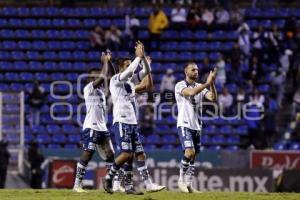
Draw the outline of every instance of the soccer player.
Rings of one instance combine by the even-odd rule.
[[[138,157],[144,156],[144,152],[138,132],[136,111],[135,86],[141,82],[141,80],[149,74],[151,70],[144,53],[144,48],[143,43],[137,42],[135,49],[136,58],[132,61],[129,59],[122,59],[119,63],[120,72],[112,77],[110,83],[110,91],[112,96],[113,106],[113,122],[119,131],[116,135],[117,148],[121,153],[116,157],[113,165],[108,173],[103,180],[103,188],[109,193],[113,193],[113,178],[123,165],[124,173],[125,173],[124,178],[125,192],[128,194],[142,194],[144,193],[137,192],[133,186],[132,178],[133,174],[132,169],[134,154],[139,155],[136,160],[142,160]],[[145,174],[144,178],[148,178],[145,173],[147,169],[144,158],[138,165],[138,168],[143,175]],[[143,69],[137,73],[134,73],[139,65],[140,62],[142,62]],[[149,180],[149,188],[155,186]]]
[[[148,192],[157,192],[162,190],[165,189],[165,186],[162,186],[155,183],[153,183],[148,171],[146,163],[145,164],[146,159],[146,155],[144,151],[143,150],[142,144],[139,144],[139,148],[136,148],[134,158],[135,162],[136,160],[136,165],[140,175],[141,176],[146,188],[147,193]],[[141,94],[148,91],[152,91],[154,86],[151,73],[149,73],[139,84],[135,86],[135,93],[137,94]],[[121,169],[118,174],[114,177],[113,186],[113,191],[116,192],[124,192],[124,190],[122,186],[121,187],[121,183],[123,180],[123,170]],[[151,58],[147,55],[146,59],[148,62],[149,66],[151,66]],[[142,61],[142,65],[144,64]]]
[[[81,135],[82,142],[83,148],[83,152],[77,165],[76,173],[76,177],[73,189],[73,191],[78,192],[87,192],[82,189],[82,181],[85,174],[86,168],[94,153],[96,149],[102,158],[102,159],[106,161],[107,167],[109,169],[113,162],[114,158],[114,150],[112,146],[111,138],[106,125],[105,113],[106,107],[106,100],[104,92],[103,84],[108,74],[108,67],[111,57],[110,53],[102,53],[101,60],[103,64],[101,71],[98,69],[93,69],[89,70],[89,74],[88,83],[84,88],[84,96],[86,108],[86,114]]]
[[[183,158],[181,162],[180,173],[178,184],[179,189],[183,192],[190,193],[197,193],[198,191],[192,187],[192,182],[193,176],[195,172],[195,168],[194,163],[196,156],[199,152],[200,148],[200,138],[202,126],[201,118],[202,116],[202,102],[204,98],[210,101],[215,101],[217,98],[217,94],[215,86],[214,81],[216,74],[216,69],[210,72],[207,78],[206,83],[203,84],[197,83],[198,77],[198,68],[195,62],[189,62],[184,68],[185,75],[185,79],[177,83],[175,87],[175,96],[178,108],[178,113],[177,124],[178,132],[180,140],[184,153]],[[200,121],[199,118],[199,110],[200,112]],[[210,86],[210,90],[206,89]]]

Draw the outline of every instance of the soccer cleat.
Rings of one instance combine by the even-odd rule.
[[[166,186],[159,185],[155,183],[150,184],[146,185],[146,191],[149,192],[157,192],[162,190],[166,188]]]
[[[113,192],[112,188],[113,184],[112,179],[106,179],[105,177],[103,178],[102,179],[103,187],[106,192],[112,194]]]
[[[190,184],[190,186],[187,186],[188,192],[191,193],[198,193],[199,194],[203,192],[196,190],[198,189],[193,188]]]
[[[117,192],[124,193],[125,192],[125,188],[120,185],[120,182],[116,181],[113,182],[113,186],[112,190],[113,192]]]
[[[81,193],[86,193],[88,192],[81,187],[79,186],[74,186],[73,189],[74,192]]]
[[[127,190],[125,190],[126,194],[137,195],[142,195],[145,193],[138,191],[136,191],[135,188],[131,187],[133,188],[131,188]]]
[[[179,179],[178,183],[178,187],[180,191],[185,193],[189,193],[189,191],[187,187],[187,184],[181,180]]]

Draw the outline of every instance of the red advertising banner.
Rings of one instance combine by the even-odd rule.
[[[55,188],[72,188],[74,183],[76,171],[76,161],[72,160],[53,160],[51,164],[50,169],[49,183],[50,187]]]
[[[250,157],[250,168],[254,169],[258,168],[262,168],[278,170],[287,169],[285,170],[294,169],[300,170],[300,152],[294,151],[252,151]]]

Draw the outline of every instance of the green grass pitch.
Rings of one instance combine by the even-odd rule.
[[[103,191],[91,190],[87,193],[83,194],[75,193],[70,190],[57,190],[53,189],[49,190],[14,190],[7,189],[3,190],[0,190],[0,200],[253,200],[300,200],[300,194],[292,193],[239,193],[217,192],[208,192],[200,194],[186,194],[175,192],[164,191],[156,193],[147,193],[144,195],[139,196],[127,195],[118,193],[110,194],[104,193]]]

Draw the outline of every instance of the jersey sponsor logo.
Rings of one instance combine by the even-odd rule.
[[[121,144],[121,148],[124,150],[129,150],[129,143],[123,142]]]
[[[89,142],[88,147],[89,150],[95,150],[96,148],[95,144],[91,142]]]
[[[192,147],[192,142],[190,141],[184,141],[184,146],[187,147]]]

